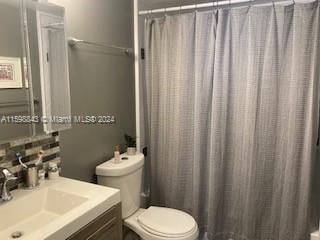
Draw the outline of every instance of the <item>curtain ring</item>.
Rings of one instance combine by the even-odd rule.
[[[295,0],[292,0],[293,4],[294,6],[296,2],[295,1]]]
[[[231,7],[231,0],[229,0],[228,3],[229,10]]]
[[[197,11],[197,0],[194,0],[194,3],[195,11]]]
[[[181,0],[179,0],[179,6],[180,4],[179,11],[179,15],[181,15],[182,5]]]

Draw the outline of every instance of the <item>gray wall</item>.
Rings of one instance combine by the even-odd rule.
[[[128,133],[135,136],[135,115],[133,59],[113,50],[105,50],[82,45],[76,49],[69,49],[69,57],[72,115],[116,115],[116,125],[96,125],[74,124],[72,129],[61,132],[60,139],[62,163],[62,174],[67,177],[87,181],[93,181],[95,166],[107,160],[112,157],[115,145],[123,143],[123,134]],[[129,0],[79,0],[75,1],[65,0],[51,0],[50,2],[66,7],[67,20],[67,35],[100,43],[107,43],[133,47],[133,1]]]

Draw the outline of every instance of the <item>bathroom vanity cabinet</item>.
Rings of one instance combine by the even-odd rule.
[[[67,240],[122,240],[122,226],[121,207],[121,203],[119,203],[98,217],[68,238]]]

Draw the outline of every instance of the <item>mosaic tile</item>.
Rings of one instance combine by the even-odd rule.
[[[6,150],[4,149],[0,149],[0,156],[1,158],[5,156],[6,154]]]
[[[51,134],[19,139],[6,143],[0,143],[0,167],[8,168],[18,178],[15,182],[11,183],[10,189],[14,189],[19,188],[23,186],[23,169],[15,155],[19,151],[23,157],[22,161],[27,164],[37,163],[38,159],[38,153],[40,150],[44,150],[43,159],[43,168],[47,170],[49,162],[55,162],[60,168],[61,162],[60,154],[59,137],[59,133],[57,132]]]

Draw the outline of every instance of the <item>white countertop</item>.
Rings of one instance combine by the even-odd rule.
[[[1,218],[0,227],[0,240],[11,239],[11,234],[16,231],[20,231],[24,234],[18,240],[32,240],[39,239],[58,240],[65,239],[81,228],[112,207],[120,202],[120,190],[65,178],[60,177],[55,180],[47,180],[41,184],[39,188],[32,190],[18,189],[11,192],[13,197],[11,201],[4,203],[0,202],[0,214]]]

